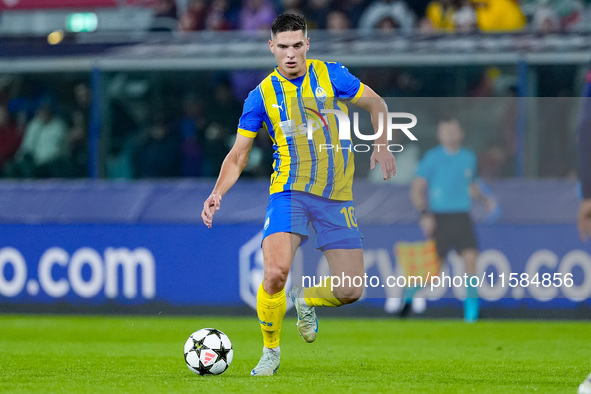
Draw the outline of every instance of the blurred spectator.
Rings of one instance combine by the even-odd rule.
[[[345,13],[347,17],[349,22],[350,28],[356,28],[358,25],[360,17],[363,13],[369,1],[370,0],[345,0],[341,1],[335,2],[336,9]]]
[[[8,88],[9,98],[7,104],[8,109],[15,120],[19,131],[23,134],[29,119],[33,117],[35,112],[36,106],[35,100],[32,99],[33,93],[33,87],[29,84],[25,83],[24,78],[20,78],[16,78],[10,79]]]
[[[105,162],[107,177],[111,179],[129,179],[133,178],[133,163],[132,165],[133,147],[131,141],[127,141],[124,145],[111,145],[110,150],[107,155]]]
[[[507,32],[523,30],[526,25],[526,19],[517,2],[513,0],[471,0],[476,11],[478,28],[483,32]]]
[[[210,6],[206,17],[205,24],[207,30],[220,31],[224,31],[231,30],[233,26],[232,22],[230,4],[228,0],[213,0]]]
[[[65,151],[66,143],[67,127],[63,120],[55,115],[51,103],[47,101],[43,101],[37,111],[36,115],[27,126],[23,140],[20,147],[15,156],[15,160],[7,165],[6,171],[8,176],[13,177],[24,177],[28,178],[35,177],[58,177],[62,176],[56,168],[56,164]]]
[[[469,32],[476,29],[476,14],[469,0],[438,0],[430,2],[426,10],[426,20],[421,20],[421,31],[426,32],[430,31],[429,27],[434,30],[441,31],[448,31]]]
[[[501,70],[496,67],[489,67],[484,69],[480,78],[477,85],[473,88],[468,89],[468,96],[473,97],[491,97],[495,95],[496,86],[498,81],[502,74]]]
[[[586,0],[521,0],[522,8],[527,17],[531,20],[532,27],[535,31],[544,32],[549,32],[561,30],[588,30],[589,26],[589,16],[585,8],[590,2]]]
[[[590,20],[589,18],[591,10],[591,6],[588,0],[584,3],[580,0],[560,0],[556,10],[560,19],[561,28],[568,30],[580,29],[584,30],[588,30],[590,26]],[[584,8],[587,3],[588,10]]]
[[[391,16],[388,16],[384,17],[378,22],[377,29],[380,33],[385,33],[387,34],[396,32],[400,27],[397,21],[392,18]]]
[[[135,148],[134,161],[135,176],[139,178],[152,178],[175,177],[180,175],[180,145],[178,135],[172,131],[170,126],[162,113],[156,113],[150,126],[147,132],[139,136],[139,140]]]
[[[422,18],[419,21],[417,28],[419,33],[422,34],[431,34],[435,32],[435,29],[430,19],[426,16]]]
[[[304,13],[306,17],[309,29],[325,29],[327,17],[333,7],[332,6],[333,0],[308,0],[307,5],[304,10]]]
[[[183,31],[199,31],[205,29],[205,22],[207,14],[207,0],[190,0],[188,5],[187,10],[181,17],[179,23],[179,29]]]
[[[550,6],[548,0],[541,0],[536,8],[534,13],[533,18],[531,25],[534,30],[539,33],[548,33],[557,32],[560,28],[560,22],[559,18],[557,14]]]
[[[60,161],[60,174],[65,177],[72,177],[79,178],[88,176],[88,163],[89,159],[88,152],[88,119],[82,111],[76,111],[72,113],[66,139],[66,149]]]
[[[220,167],[233,142],[232,140],[236,133],[237,122],[241,115],[241,110],[242,104],[235,99],[229,82],[223,80],[216,85],[213,96],[208,101],[209,105],[207,111],[209,123],[205,131],[205,160],[203,168],[203,175],[211,177],[216,176],[219,172]]]
[[[270,0],[243,0],[241,9],[239,15],[239,29],[250,31],[258,31],[262,30],[266,31],[270,30],[271,25],[276,16],[276,13]]]
[[[471,2],[468,0],[462,0],[459,8],[456,12],[454,18],[455,31],[464,33],[471,32],[477,30],[477,20],[476,13],[473,7]]]
[[[224,129],[218,122],[211,122],[205,131],[205,158],[203,175],[206,177],[213,177],[218,174],[223,161],[229,150],[228,144],[226,140],[227,134],[225,134]]]
[[[210,121],[218,123],[222,128],[222,132],[225,136],[234,135],[236,131],[237,122],[241,115],[242,104],[235,99],[230,83],[226,81],[223,81],[216,86],[213,97],[209,100],[208,117]]]
[[[175,0],[158,0],[154,8],[154,17],[151,29],[151,31],[172,31],[177,29],[177,6]]]
[[[21,140],[21,135],[15,122],[12,120],[9,112],[5,105],[1,105],[0,108],[0,174],[2,174],[4,164],[12,160],[19,147]]]
[[[331,33],[339,33],[347,30],[351,28],[351,25],[348,16],[344,12],[337,10],[333,10],[327,15],[326,24],[326,29]]]
[[[379,28],[380,23],[382,23],[382,27],[385,28],[392,24],[401,28],[402,32],[411,32],[415,23],[415,16],[409,9],[404,1],[400,0],[379,0],[370,4],[361,16],[359,22],[359,28],[368,31]]]
[[[455,29],[455,14],[458,9],[459,1],[455,0],[436,0],[429,3],[426,10],[426,19],[430,22],[430,26],[433,30],[452,31]]]
[[[282,12],[287,13],[298,13],[303,14],[303,1],[301,0],[281,0],[282,6]]]
[[[178,127],[180,131],[182,156],[181,169],[181,176],[190,177],[202,176],[203,167],[203,146],[205,142],[204,133],[205,126],[204,109],[202,100],[193,93],[186,95],[183,101],[183,114],[178,124]]]
[[[158,0],[155,7],[154,12],[154,16],[158,18],[159,17],[164,17],[176,19],[177,17],[177,6],[175,0]]]
[[[89,116],[91,103],[92,99],[92,93],[88,83],[84,82],[80,82],[75,84],[73,90],[73,94],[74,100],[75,110],[79,110],[84,113],[87,117]]]

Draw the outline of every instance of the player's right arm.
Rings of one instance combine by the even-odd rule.
[[[221,170],[214,188],[210,196],[205,200],[203,210],[201,215],[204,223],[210,229],[212,225],[213,215],[220,209],[220,205],[223,195],[235,184],[248,161],[249,154],[253,144],[254,139],[246,137],[238,133],[234,145],[222,163]]]

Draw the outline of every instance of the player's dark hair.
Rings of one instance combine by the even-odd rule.
[[[304,16],[300,14],[294,13],[285,13],[278,16],[274,21],[271,27],[271,31],[273,36],[277,35],[279,33],[289,31],[295,31],[302,30],[305,36],[307,36],[307,24]]]

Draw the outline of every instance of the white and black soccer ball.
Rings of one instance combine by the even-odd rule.
[[[233,354],[232,344],[228,336],[221,331],[211,328],[204,328],[195,332],[189,337],[184,346],[184,358],[189,369],[196,374],[203,375],[218,375],[224,372],[232,362]]]

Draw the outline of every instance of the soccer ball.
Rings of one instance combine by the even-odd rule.
[[[231,342],[227,335],[217,329],[209,328],[204,328],[195,332],[189,337],[184,346],[184,358],[189,369],[196,374],[203,375],[217,375],[222,373],[228,368],[232,361],[233,355],[233,351]]]

